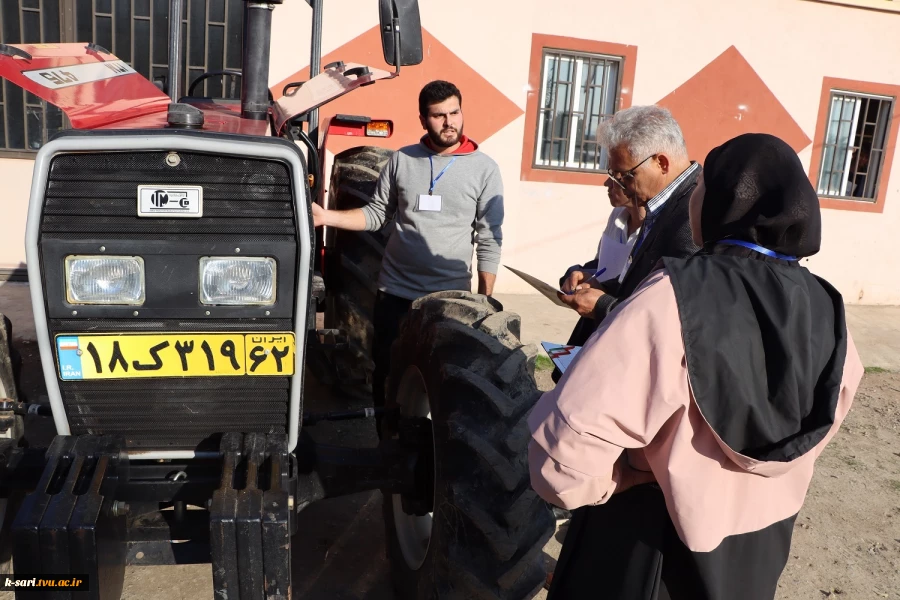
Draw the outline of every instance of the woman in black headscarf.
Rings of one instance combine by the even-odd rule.
[[[799,259],[819,251],[821,228],[818,200],[794,151],[772,135],[748,134],[734,139],[709,153],[701,183],[690,200],[693,240],[705,250],[691,259],[668,259],[593,335],[555,388],[541,399],[529,418],[533,438],[529,450],[533,486],[546,501],[576,511],[551,586],[550,599],[607,598],[618,600],[771,600],[788,556],[793,525],[811,481],[814,462],[847,413],[864,370],[846,328],[842,298],[834,288],[799,265]]]

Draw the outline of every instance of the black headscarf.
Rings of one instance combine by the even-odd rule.
[[[823,439],[833,423],[848,344],[842,298],[834,288],[795,262],[771,257],[762,252],[716,243],[728,238],[753,243],[781,254],[799,257],[815,254],[820,247],[821,225],[818,200],[794,151],[782,141],[770,135],[752,134],[739,136],[712,151],[704,166],[705,194],[700,218],[706,252],[687,259],[664,258],[677,301],[693,400],[715,433],[733,450],[759,460],[789,462],[805,454]]]
[[[703,175],[706,191],[701,213],[701,226],[704,243],[708,246],[723,239],[736,239],[754,243],[781,254],[799,257],[811,256],[819,251],[821,240],[821,219],[818,196],[810,183],[797,155],[791,147],[779,138],[766,134],[745,134],[731,140],[711,151],[705,161]]]

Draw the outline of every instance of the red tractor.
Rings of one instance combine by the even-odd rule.
[[[267,87],[271,18],[281,0],[245,1],[241,101],[180,95],[177,71],[166,95],[122,61],[94,43],[0,45],[0,76],[64,110],[73,126],[43,146],[35,161],[26,232],[27,266],[47,402],[20,396],[8,325],[0,330],[0,557],[7,573],[85,576],[90,589],[70,588],[71,597],[119,598],[126,564],[211,563],[216,599],[291,598],[291,545],[305,543],[296,515],[317,500],[381,489],[392,578],[399,598],[526,598],[544,582],[542,548],[553,529],[552,513],[528,486],[526,416],[539,396],[533,380],[535,348],[520,344],[519,319],[491,298],[460,292],[435,293],[415,301],[394,349],[387,408],[316,414],[303,410],[316,392],[311,380],[359,388],[368,382],[368,318],[382,234],[350,234],[318,239],[309,206],[321,198],[323,151],[317,145],[317,107],[358,87],[397,76],[401,67],[422,61],[421,28],[416,0],[380,0],[385,59],[394,74],[350,62],[320,67],[321,10],[315,10],[311,80],[287,86],[284,97],[274,103]],[[339,208],[366,201],[386,155],[382,149],[357,148],[336,157],[328,203]],[[314,442],[307,432],[316,421],[383,418],[383,434],[377,448],[330,446]],[[47,448],[24,445],[23,415],[51,416],[56,434]],[[357,128],[360,135],[389,136],[392,124],[359,116],[332,118],[331,127]],[[180,19],[171,19],[170,68],[181,65]],[[43,598],[52,592],[32,587],[16,589],[17,598]],[[323,312],[328,329],[317,328],[317,312]],[[172,0],[172,14],[181,14],[181,0]]]

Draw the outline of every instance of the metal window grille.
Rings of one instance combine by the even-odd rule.
[[[168,63],[169,0],[76,0],[76,30],[78,41],[92,41],[108,49],[162,89],[168,89],[169,68]],[[189,84],[205,72],[229,70],[239,71],[242,63],[243,0],[186,0],[183,15],[184,55],[182,88],[186,96]],[[240,84],[235,77],[211,77],[197,87],[194,94],[220,98],[240,98]]]
[[[169,0],[0,0],[0,43],[28,43],[93,42],[108,49],[162,89],[168,89],[168,20]],[[189,84],[204,73],[215,71],[241,71],[244,0],[186,0],[182,17],[185,40],[183,91],[187,94]],[[37,150],[47,139],[64,126],[64,114],[5,80],[0,89],[0,153],[11,155],[9,151],[23,155]],[[209,77],[194,90],[194,95],[221,98],[239,98],[241,89],[238,76]]]
[[[877,197],[894,101],[894,98],[832,90],[830,109],[818,182],[818,193],[823,196],[853,198],[874,201]]]
[[[545,49],[543,55],[541,97],[538,117],[534,167],[593,172],[606,170],[608,158],[606,150],[600,146],[597,135],[601,122],[612,117],[618,107],[623,58]]]
[[[32,94],[3,79],[0,89],[0,117],[0,151],[10,151],[3,154],[12,155],[36,151],[50,136],[63,127],[63,114],[59,109],[48,105]],[[0,5],[0,43],[43,43],[48,44],[60,42],[60,0],[1,0]]]

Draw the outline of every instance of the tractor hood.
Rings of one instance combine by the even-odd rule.
[[[64,111],[75,129],[109,129],[162,128],[166,126],[166,116],[170,98],[125,62],[96,45],[76,43],[61,44],[34,44],[0,45],[0,76]],[[276,129],[279,135],[291,120],[357,88],[394,77],[393,73],[354,63],[333,63],[322,72],[280,98],[273,108]],[[266,122],[241,119],[239,105],[209,101],[197,105],[206,115],[204,130],[265,135]]]
[[[156,113],[163,114],[163,121],[171,99],[126,63],[99,46],[73,43],[61,44],[34,44],[0,45],[0,76],[63,110],[75,129],[92,129]]]

